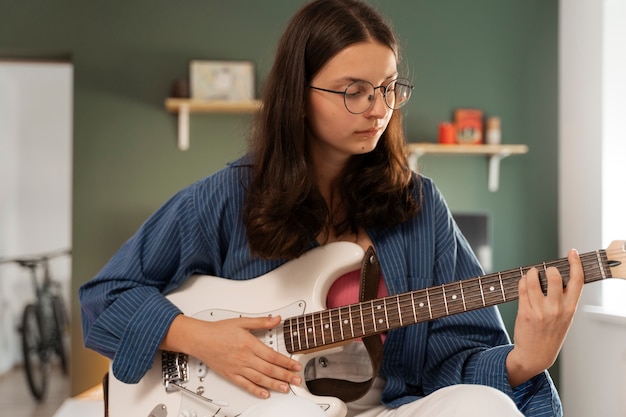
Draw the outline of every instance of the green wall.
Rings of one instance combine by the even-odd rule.
[[[179,188],[215,171],[244,151],[249,115],[191,115],[191,150],[182,153],[176,147],[177,119],[162,106],[173,80],[186,77],[190,59],[253,60],[256,64],[258,85],[262,83],[271,64],[275,44],[286,22],[303,1],[285,0],[187,0],[179,3],[168,0],[101,1],[35,0],[24,1],[0,0],[0,58],[70,58],[74,65],[73,291],[94,274],[150,213]],[[403,43],[405,62],[415,85],[414,96],[405,109],[406,128],[411,141],[435,141],[438,122],[449,119],[456,107],[477,107],[502,119],[504,143],[523,143],[529,145],[530,153],[502,161],[499,192],[487,191],[487,158],[474,156],[426,156],[420,159],[421,170],[436,180],[454,211],[487,212],[492,216],[493,262],[497,271],[557,257],[557,0],[381,0],[373,2],[392,22]],[[107,361],[82,347],[79,320],[73,322],[72,393],[78,393],[100,381]],[[512,329],[516,303],[501,306],[508,327]],[[72,312],[77,319],[80,310],[74,298]]]

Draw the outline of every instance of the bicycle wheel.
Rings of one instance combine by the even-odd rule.
[[[24,363],[24,367],[29,387],[33,396],[39,401],[43,399],[46,391],[48,379],[49,367],[48,350],[44,343],[42,331],[36,305],[30,304],[25,307],[23,314],[21,331],[22,339],[22,346]]]
[[[56,296],[52,296],[52,304],[54,316],[54,350],[59,358],[62,371],[64,375],[67,375],[69,370],[67,354],[68,350],[68,321],[65,306],[61,297],[54,295]]]

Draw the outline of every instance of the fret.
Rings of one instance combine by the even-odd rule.
[[[445,284],[444,293],[446,304],[446,311],[447,315],[455,314],[466,311],[465,306],[462,295],[461,296],[462,288],[460,282],[452,282],[454,283]]]
[[[326,312],[327,317],[325,321],[324,316],[325,311],[322,311],[320,315],[320,329],[322,337],[322,341],[323,345],[327,345],[326,336],[328,331],[330,327],[329,322],[330,316],[328,312]]]
[[[322,345],[324,345],[328,344],[327,337],[330,335],[328,331],[329,329],[329,315],[328,311],[321,311],[320,314],[320,324],[319,322],[321,336],[322,340]]]
[[[482,277],[481,282],[483,290],[485,306],[498,304],[506,300],[504,296],[502,291],[501,282],[498,278],[498,276],[490,275]]]
[[[364,317],[364,334],[372,334],[376,332],[375,304],[376,300],[369,300],[368,303],[368,311],[364,312],[367,313]]]
[[[399,326],[403,326],[402,312],[400,299],[400,295],[397,295],[396,298],[397,303],[397,308],[399,320]]]
[[[421,290],[414,293],[413,295],[414,305],[414,309],[416,306],[416,322],[422,322],[427,320],[431,317],[431,313],[429,308],[427,308],[428,302],[427,290]]]
[[[445,293],[443,286],[438,286],[429,288],[429,298],[432,315],[431,318],[436,318],[443,317],[448,315],[446,308]]]
[[[504,287],[502,279],[501,273],[498,273],[499,284],[500,284],[503,301],[507,301],[507,297],[506,296]]]
[[[426,292],[426,297],[428,305],[429,316],[432,320],[433,317],[431,305],[429,293],[429,289],[427,287]]]
[[[478,281],[478,282],[480,290],[482,301],[482,305],[484,306],[486,305],[485,300],[485,299],[482,282],[481,278],[479,276]]]
[[[338,321],[338,319],[339,314],[337,310],[330,310],[329,313],[329,325],[330,329],[331,341],[333,343],[337,342],[336,338],[335,337],[335,328],[334,324]],[[337,313],[335,315],[337,318],[333,318],[333,313]]]
[[[418,322],[417,317],[416,305],[415,298],[415,292],[411,292],[413,293],[410,293],[411,299],[411,303],[413,315],[414,323],[416,323]]]
[[[467,311],[482,307],[484,306],[483,301],[482,288],[480,284],[480,280],[476,278],[466,280],[462,281],[462,285],[461,289],[463,298],[463,311]]]
[[[293,324],[294,319],[289,319],[288,322],[289,326],[288,327],[288,332],[289,340],[288,338],[289,343],[288,343],[291,347],[292,351],[295,351],[294,337]]]
[[[600,251],[596,251],[597,259],[602,279],[606,279],[607,277],[605,272],[604,265],[602,261]]]
[[[343,324],[344,326],[344,319],[342,319],[342,313],[343,309],[339,308],[341,309],[338,309],[338,321],[340,329],[340,333],[341,337],[340,340],[345,340],[344,331]]]
[[[446,315],[449,315],[449,311],[448,307],[446,294],[445,290],[445,286],[442,286],[442,295],[444,302],[446,313]]]
[[[359,312],[361,327],[361,335],[365,335],[366,333],[365,329],[364,325],[365,326],[363,314],[363,307],[359,308]]]
[[[307,315],[306,317],[305,315],[305,333],[306,345],[307,349],[316,346],[315,342],[315,333],[313,330],[313,320],[311,315]],[[312,320],[310,326],[307,320],[307,319],[308,319]],[[313,337],[313,346],[311,346],[311,337]]]
[[[462,299],[463,306],[463,310],[466,311],[467,311],[467,307],[466,304],[464,291],[463,286],[463,281],[459,282],[460,291]]]
[[[323,335],[321,331],[322,326],[321,321],[321,312],[317,312],[311,315],[312,319],[312,330],[314,337],[314,345],[317,346],[323,345]]]
[[[371,310],[372,316],[372,324],[374,332],[378,331],[377,330],[376,321],[377,321],[376,316],[376,309],[380,309],[380,305],[376,305],[375,307],[375,303],[372,299],[371,303],[372,307],[372,312]]]
[[[302,333],[303,347],[308,350],[311,346],[309,344],[309,334],[308,336],[309,325],[307,321],[309,317],[308,315],[302,317],[302,322],[303,320],[302,327],[301,326],[300,330]]]
[[[384,324],[386,324],[386,328],[389,329],[389,321],[387,305],[387,298],[383,299],[384,309],[383,307],[385,320]]]
[[[303,350],[301,335],[302,332],[301,331],[302,326],[301,325],[301,320],[305,320],[304,319],[303,317],[298,317],[296,324],[296,328],[297,342],[299,350]]]
[[[376,301],[376,305],[372,315],[373,317],[373,323],[374,331],[377,332],[379,331],[379,325],[384,324],[384,299],[381,299]]]
[[[348,316],[349,318],[348,323],[350,326],[350,334],[353,338],[354,336],[354,324],[352,320],[352,306],[348,306]]]

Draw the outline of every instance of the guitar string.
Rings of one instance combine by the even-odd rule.
[[[520,272],[507,272],[509,273],[492,274],[463,281],[467,285],[470,280],[479,281],[478,278],[485,282],[478,283],[484,288],[489,279],[494,279],[496,275],[502,280],[501,288],[504,293],[504,298],[503,300],[498,297],[486,303],[481,302],[474,305],[478,308],[482,308],[486,305],[492,305],[514,300],[511,296],[516,295],[509,289],[517,287],[517,281],[513,282],[509,282],[512,277],[519,281]],[[392,301],[391,305],[397,304],[399,312],[394,309],[389,310],[389,316],[382,319],[380,324],[383,326],[383,330],[388,329],[390,324],[398,323],[401,324],[403,319],[402,311],[406,310],[407,302],[411,309],[414,304],[415,292],[411,293],[405,294],[400,294],[396,296],[387,297],[387,301],[391,301],[392,297],[398,301]],[[318,311],[318,314],[314,313],[305,317],[303,321],[304,329],[307,333],[312,333],[315,337],[316,329],[319,322],[319,328],[323,335],[325,333],[323,327],[324,318]],[[345,307],[336,309],[336,316],[337,320],[344,319],[346,326],[351,327],[353,324],[355,318],[351,312],[352,305],[347,312]],[[449,314],[447,308],[445,315],[443,307],[448,302],[435,302],[431,301],[431,309],[437,314],[433,315],[437,318],[444,317]],[[371,321],[375,319],[375,313],[372,313],[373,318],[367,318],[367,323],[361,323],[362,326],[367,325],[368,329],[375,329],[376,325]],[[460,284],[456,282],[446,284],[440,287],[442,297],[444,293],[444,287],[455,287]],[[561,260],[548,263],[546,263],[546,268],[549,264],[553,265],[562,263]],[[333,311],[329,311],[327,315],[332,322],[333,319]],[[454,314],[470,310],[465,308],[457,311],[456,310],[451,314]],[[472,304],[472,298],[468,297],[465,300],[466,304]],[[337,334],[335,339],[344,340],[343,334],[339,335]],[[416,320],[409,320],[408,324],[413,324]],[[353,337],[354,337],[353,328],[350,328]],[[357,337],[363,335],[363,333],[357,333]],[[596,264],[595,253],[594,254],[594,264]],[[361,311],[364,308],[358,308],[357,311]],[[506,297],[507,291],[511,295]],[[589,274],[590,270],[586,270],[588,276]],[[302,336],[308,340],[307,335]],[[514,285],[503,285],[506,283]],[[407,300],[411,296],[411,301]],[[332,333],[329,337],[333,338]],[[523,268],[519,269],[524,273],[523,272]],[[541,263],[540,267],[544,267]],[[595,269],[599,269],[598,265]],[[362,320],[357,320],[355,321],[359,322]],[[340,327],[344,327],[340,323]],[[316,345],[315,339],[313,342]],[[528,270],[530,266],[525,269]],[[475,297],[474,299],[479,299]],[[373,303],[371,309],[374,305]]]
[[[380,319],[383,326],[383,331],[389,328],[389,323],[397,323],[402,324],[406,315],[401,313],[406,310],[407,301],[409,306],[412,309],[414,305],[415,294],[416,293],[401,294],[389,297],[385,302],[394,298],[398,301],[393,301],[391,304],[397,303],[399,311],[396,312],[394,309],[388,310],[390,314],[384,320]],[[517,296],[517,282],[510,282],[511,275],[518,281],[519,272],[510,272],[516,270],[512,270],[507,273],[493,274],[482,277],[486,282],[487,278],[493,278],[498,274],[500,279],[502,276],[502,283],[501,287],[504,294],[504,300],[495,299],[494,302],[490,301],[488,305],[492,305],[514,300],[510,296]],[[310,320],[311,326],[306,327],[307,322],[305,319],[305,331],[312,332],[316,332],[318,326],[323,336],[325,333],[323,326],[324,322],[324,317],[319,314],[313,313]],[[600,270],[600,265],[597,264],[597,258],[598,252],[592,252],[594,253],[580,255],[584,263],[586,258],[590,258],[591,262],[595,269]],[[442,303],[431,303],[431,307],[434,307],[437,316],[443,317],[446,315],[450,315],[446,309],[446,314],[443,314]],[[349,309],[348,314],[342,314],[342,311],[338,311],[337,319],[341,319],[342,315],[347,322],[345,325],[352,324],[355,317],[352,317]],[[368,318],[368,322],[369,326],[372,330],[376,330],[376,324],[371,322],[370,320],[375,320],[375,314],[372,312],[372,319]],[[545,267],[563,263],[563,259],[555,261],[545,263]],[[332,311],[328,311],[327,315],[332,323],[333,317]],[[592,282],[588,279],[591,271],[588,269],[586,270],[587,282]],[[460,312],[469,311],[469,309],[462,309],[451,313],[455,314]],[[624,252],[621,250],[609,250],[608,253],[615,252]],[[444,285],[451,286],[455,286],[459,283],[450,283]],[[481,303],[476,306],[481,309],[484,306],[481,301]],[[409,320],[407,324],[412,324],[416,322],[413,320]],[[361,320],[355,320],[363,326],[367,323],[361,323]],[[361,314],[363,307],[356,310]],[[604,258],[606,265],[602,266],[608,266],[608,262],[606,258]],[[471,303],[472,298],[468,298],[464,301],[470,301]],[[329,337],[333,340],[333,336],[332,331]],[[408,301],[409,296],[412,296],[412,301]],[[342,337],[336,338],[340,341],[343,339],[343,334]],[[541,264],[536,267],[544,267],[544,264]],[[569,270],[565,271],[561,270],[563,275]],[[376,304],[372,304],[369,308],[373,308]],[[600,279],[605,278],[602,276],[597,277]],[[524,268],[520,268],[523,274]],[[516,289],[511,292],[511,288]],[[509,298],[505,295],[509,293]],[[359,333],[355,336],[363,335]],[[467,283],[468,279],[463,282]],[[527,271],[530,267],[526,267]],[[442,289],[442,296],[443,294],[443,287]]]
[[[456,287],[464,286],[464,300],[465,306],[461,309],[456,308],[450,313],[449,305],[459,305],[457,300],[430,301],[430,310],[435,318],[439,318],[496,304],[512,301],[518,298],[517,289],[518,282],[521,278],[519,270],[509,270],[504,272],[477,277],[430,288],[430,290],[441,289],[441,297],[447,287],[452,293],[457,294]],[[374,309],[378,305],[373,303],[369,306],[362,305],[356,309],[357,317],[350,311],[354,306],[345,306],[333,309],[301,316],[304,320],[295,327],[301,327],[298,332],[306,332],[297,336],[308,340],[308,334],[312,334],[315,340],[318,327],[324,340],[326,334],[330,333],[328,337],[331,341],[340,341],[362,336],[369,333],[354,332],[354,322],[370,331],[376,330],[376,315]],[[392,306],[397,305],[397,309],[387,309],[388,316],[379,319],[382,327],[381,332],[390,328],[390,324],[401,324],[407,320],[407,325],[416,323],[413,309],[417,293],[426,289],[387,297],[383,303],[390,301]],[[503,297],[494,297],[483,304],[484,290],[480,296],[474,295],[477,290],[467,291],[468,285],[477,284],[485,289],[485,283],[479,281],[488,281],[497,279],[497,284],[503,293]],[[557,260],[531,266],[520,268],[521,273],[527,272],[530,268],[535,267],[539,269],[542,282],[546,280],[543,269],[552,266],[556,266],[563,276],[569,275],[569,265],[566,257]],[[598,263],[598,255],[601,251],[580,254],[582,263],[588,261],[593,265],[586,269],[586,282],[590,282],[589,277],[595,269],[600,270]],[[333,321],[343,319],[345,323],[339,323],[342,332],[328,332],[332,327],[324,328],[325,320]],[[605,254],[624,253],[622,249],[606,249]],[[351,337],[345,338],[343,331],[344,325],[350,328]],[[604,267],[608,266],[608,260],[603,256]],[[487,298],[494,294],[492,290],[487,294]],[[408,315],[402,313],[407,311],[407,306],[410,311]],[[597,279],[602,279],[603,275],[599,275]],[[363,314],[363,310],[372,310]],[[317,347],[317,340],[312,343]],[[322,317],[325,312],[327,317]]]

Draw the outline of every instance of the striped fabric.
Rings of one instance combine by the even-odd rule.
[[[285,262],[278,260],[264,260],[250,257],[241,214],[248,168],[240,161],[183,189],[157,210],[119,250],[95,277],[80,288],[84,340],[86,346],[113,360],[113,372],[118,379],[128,383],[138,382],[151,366],[155,354],[171,322],[180,311],[162,295],[178,287],[190,274],[199,273],[239,280],[249,279],[265,274]],[[509,395],[526,416],[562,416],[559,398],[547,371],[513,390],[508,384],[505,359],[512,347],[496,307],[490,307],[390,331],[386,339],[384,359],[381,372],[387,380],[382,401],[391,406],[398,406],[428,394],[441,387],[459,383],[482,384],[497,388]],[[441,194],[429,178],[415,176],[415,181],[421,181],[423,204],[420,215],[395,228],[374,228],[367,231],[375,246],[387,289],[392,294],[424,288],[484,274],[469,245],[458,229]]]

